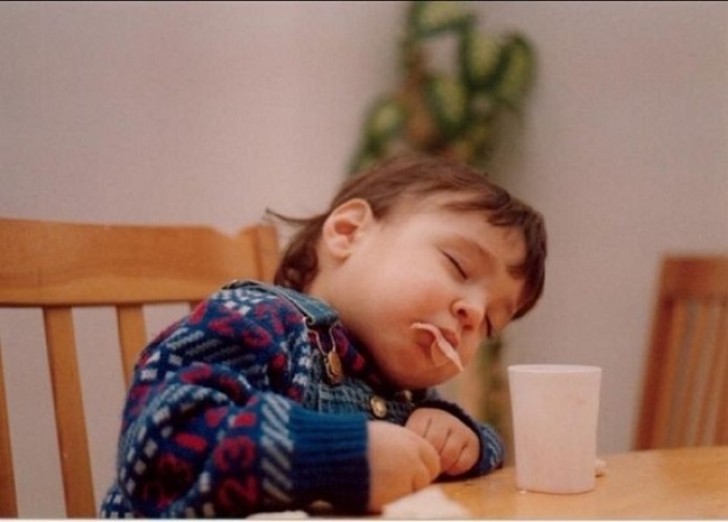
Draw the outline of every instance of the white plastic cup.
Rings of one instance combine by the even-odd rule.
[[[508,367],[515,449],[516,481],[517,489],[538,492],[565,494],[586,492],[595,489],[595,472],[601,368],[593,366],[544,364],[540,365],[514,365]]]

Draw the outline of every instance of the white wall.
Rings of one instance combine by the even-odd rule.
[[[393,55],[401,7],[398,3],[288,3],[284,2],[206,3],[29,3],[0,5],[0,67],[2,116],[1,167],[5,187],[0,196],[0,210],[9,215],[102,221],[212,223],[231,230],[260,217],[266,204],[286,211],[303,212],[318,210],[327,202],[347,165],[362,117],[363,103],[393,82],[397,66]]]
[[[365,105],[396,80],[396,42],[404,5],[399,3],[245,3],[3,3],[0,9],[0,215],[107,222],[205,223],[230,231],[261,217],[265,206],[303,215],[321,209],[340,182],[357,137]],[[541,305],[507,335],[507,362],[589,362],[605,368],[599,450],[606,454],[629,449],[659,257],[671,250],[728,250],[728,5],[720,3],[654,2],[478,2],[482,28],[497,32],[516,27],[535,42],[541,72],[520,140],[502,152],[493,171],[504,184],[545,212],[550,236],[547,288]],[[48,390],[29,383],[32,374],[45,371],[36,342],[24,339],[25,349],[2,354],[19,390],[11,391],[12,413],[24,419],[25,431],[13,433],[17,469],[22,467],[21,515],[59,517],[60,490],[52,475],[58,470],[46,446],[55,444],[34,409],[38,394],[47,398]],[[112,463],[118,407],[96,401],[93,445],[101,463],[95,468],[97,488],[106,487]],[[28,331],[31,318],[0,316],[3,347],[19,327]],[[89,368],[87,380],[104,382],[111,369],[100,363]],[[122,400],[115,383],[110,402]]]

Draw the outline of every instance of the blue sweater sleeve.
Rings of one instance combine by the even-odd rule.
[[[193,314],[165,332],[146,349],[137,366],[124,413],[117,468],[117,487],[135,515],[147,517],[210,517],[241,516],[260,511],[301,508],[318,499],[355,510],[365,510],[368,496],[368,475],[366,418],[364,414],[323,414],[300,407],[301,387],[306,385],[306,357],[300,353],[303,346],[300,318],[288,310],[213,300],[202,303]]]

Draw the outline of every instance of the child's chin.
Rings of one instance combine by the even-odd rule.
[[[440,368],[434,368],[433,371],[427,373],[426,375],[422,373],[416,376],[410,375],[404,375],[398,378],[394,376],[391,380],[394,385],[400,388],[412,390],[428,388],[442,384],[450,380],[458,373],[456,369],[452,371],[448,369]]]

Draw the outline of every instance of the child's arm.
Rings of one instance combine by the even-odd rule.
[[[460,478],[483,475],[502,466],[504,458],[504,446],[501,438],[491,426],[477,422],[456,404],[441,399],[435,390],[429,390],[427,399],[421,402],[404,425],[429,441],[439,453],[443,474]]]
[[[242,516],[258,511],[300,508],[315,500],[324,500],[363,512],[368,502],[367,422],[365,414],[333,415],[310,411],[299,405],[301,386],[305,386],[306,373],[297,369],[302,331],[284,321],[301,319],[286,316],[285,310],[276,310],[272,321],[261,320],[260,310],[248,311],[243,303],[210,301],[199,307],[193,315],[176,325],[148,347],[141,358],[128,396],[119,448],[117,481],[122,495],[137,516],[154,517]],[[270,341],[283,331],[290,331],[289,338]]]

